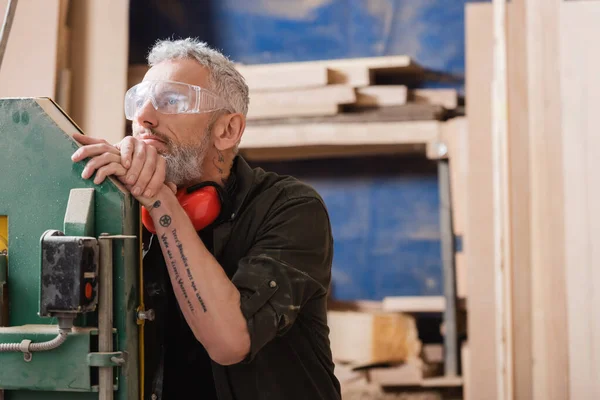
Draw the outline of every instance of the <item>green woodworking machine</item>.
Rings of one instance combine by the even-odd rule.
[[[80,145],[71,136],[81,129],[49,98],[13,98],[0,100],[0,169],[4,178],[0,196],[0,399],[12,400],[57,399],[140,399],[143,395],[143,331],[145,321],[152,313],[144,308],[141,292],[141,228],[138,202],[112,177],[99,185],[80,177],[86,162],[72,163],[71,156]]]

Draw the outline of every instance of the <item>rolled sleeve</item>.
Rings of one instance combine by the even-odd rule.
[[[250,362],[262,348],[274,338],[284,334],[291,328],[303,307],[312,299],[327,295],[331,274],[331,266],[333,247],[330,224],[326,209],[322,202],[312,197],[287,201],[284,205],[273,211],[264,224],[254,245],[246,257],[240,260],[237,271],[231,280],[241,293],[241,310],[246,319],[251,341],[251,350],[244,362]]]

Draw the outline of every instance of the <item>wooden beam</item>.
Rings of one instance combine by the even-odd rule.
[[[406,104],[408,95],[407,87],[402,85],[376,85],[372,86],[368,86],[359,88],[356,89],[356,99],[355,104],[360,107],[369,106],[369,107],[396,106]]]
[[[18,1],[0,72],[0,97],[46,97],[55,98],[57,85],[58,40],[59,33],[60,0],[45,0],[40,2],[36,1]],[[0,13],[2,20],[5,15],[8,0],[0,0]]]
[[[358,87],[371,85],[373,73],[377,71],[384,71],[388,73],[401,74],[407,72],[418,72],[422,70],[409,56],[384,56],[380,57],[352,58],[267,64],[247,65],[239,64],[235,66],[245,78],[250,90],[269,90],[299,88],[317,87],[329,84],[343,84]]]
[[[328,72],[326,66],[320,63],[313,63],[304,62],[300,63],[265,64],[255,65],[236,65],[237,70],[243,75],[250,90],[270,90],[296,88],[302,88],[319,87],[328,84]]]
[[[600,36],[600,2],[560,2],[561,49],[560,78],[562,90],[562,140],[564,175],[564,209],[566,290],[568,318],[560,327],[561,320],[554,321],[552,325],[559,328],[557,337],[551,336],[548,340],[559,339],[561,343],[549,342],[548,345],[562,345],[566,327],[568,331],[568,355],[569,389],[568,394],[570,399],[600,399],[600,213],[598,209],[600,202],[600,190],[597,159],[600,146],[600,136],[598,132],[598,110],[600,106],[600,50],[590,40]],[[567,367],[562,365],[551,375],[561,380],[552,386],[559,386],[561,395],[566,396],[564,377],[557,375]],[[560,349],[559,360],[566,363],[564,350]],[[557,287],[562,297],[562,285]]]
[[[440,105],[449,110],[457,108],[458,104],[458,92],[454,89],[412,89],[409,96],[409,100],[418,103],[435,104]]]
[[[509,153],[508,132],[508,106],[506,24],[506,18],[507,0],[492,0],[494,10],[493,15],[493,33],[494,63],[492,85],[492,139],[493,187],[494,245],[495,305],[497,340],[495,348],[497,353],[498,399],[513,399],[512,320],[512,261],[510,205]]]
[[[272,148],[302,146],[331,145],[352,145],[356,146],[369,145],[398,144],[427,144],[435,142],[440,138],[440,128],[441,122],[435,121],[408,121],[404,122],[385,122],[351,123],[288,124],[274,125],[247,126],[240,145],[240,149],[255,148]]]
[[[296,117],[320,116],[333,115],[337,114],[340,105],[355,103],[357,98],[352,87],[345,85],[327,85],[322,87],[271,91],[254,91],[250,94],[251,100],[248,113],[247,120],[258,119]]]
[[[330,311],[328,313],[328,324],[330,328],[331,345],[333,357],[336,362],[351,363],[355,365],[368,365],[382,363],[399,363],[418,359],[422,346],[419,337],[414,317],[399,313],[375,312]]]
[[[444,296],[395,296],[391,297],[384,297],[382,304],[382,308],[384,311],[409,313],[438,313],[444,311],[446,302]]]
[[[559,13],[562,0],[526,0],[527,30],[526,29],[527,45],[529,119],[531,228],[532,308],[533,368],[533,400],[556,400],[569,398],[568,371],[569,360],[568,329],[566,309],[565,264],[565,227],[563,165],[562,99],[561,92],[560,20]],[[576,108],[569,112],[580,113]],[[569,42],[564,49],[574,44]]]
[[[527,58],[526,17],[524,0],[516,0],[507,6],[507,45],[508,63],[507,67],[508,77],[508,137],[510,149],[510,160],[509,164],[511,237],[512,290],[513,342],[512,355],[513,360],[514,400],[528,400],[533,398],[532,367],[533,363],[532,344],[532,289],[530,237],[531,228],[530,183],[529,104],[528,81]]]
[[[71,101],[71,116],[87,135],[103,138],[112,143],[120,141],[125,136],[125,120],[123,108],[124,95],[127,88],[129,31],[129,2],[117,0],[71,1],[70,19],[72,43],[71,52],[72,84]]]
[[[495,313],[495,283],[493,271],[493,204],[492,191],[491,94],[492,66],[493,60],[492,45],[493,41],[492,30],[493,10],[488,3],[468,3],[466,7],[466,91],[469,140],[468,157],[470,170],[467,193],[468,210],[464,242],[468,272],[468,290],[469,298],[467,302],[468,319],[469,356],[465,363],[470,375],[470,383],[465,396],[471,399],[481,399],[492,400],[497,399],[497,358],[496,349],[497,335]]]

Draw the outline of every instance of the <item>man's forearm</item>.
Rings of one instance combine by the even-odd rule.
[[[229,279],[220,265],[204,245],[175,196],[161,196],[153,205],[151,213],[176,297],[187,322],[197,338],[204,346],[215,361],[222,364],[229,364],[241,361],[249,350],[250,341],[245,319],[242,314],[240,306],[240,293]]]

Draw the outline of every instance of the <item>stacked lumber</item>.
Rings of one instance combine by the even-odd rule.
[[[435,297],[421,299],[409,298],[403,301],[403,306],[373,301],[343,302],[330,299],[328,314],[329,335],[333,359],[336,365],[335,374],[341,384],[343,393],[362,391],[369,387],[375,390],[386,388],[416,387],[425,389],[435,387],[443,388],[460,386],[462,382],[460,376],[452,382],[441,375],[443,371],[443,345],[439,343],[423,342],[421,337],[428,332],[419,332],[426,324],[420,322],[421,316],[443,307],[443,299]]]
[[[458,105],[458,97],[455,90],[447,89],[409,89],[409,85],[413,85],[423,79],[424,70],[409,57],[405,56],[376,57],[251,65],[238,65],[238,69],[246,79],[251,95],[248,120],[278,119],[296,117],[320,117],[336,115],[345,110],[359,110],[365,108],[400,106],[410,103],[419,104],[431,104],[454,110]]]
[[[457,113],[460,97],[453,89],[416,89],[425,79],[426,71],[408,56],[389,56],[255,65],[238,65],[238,69],[245,78],[250,90],[250,102],[247,126],[239,148],[246,158],[258,160],[283,160],[287,159],[380,154],[424,153],[431,159],[444,156],[436,146],[442,139],[442,121]]]

